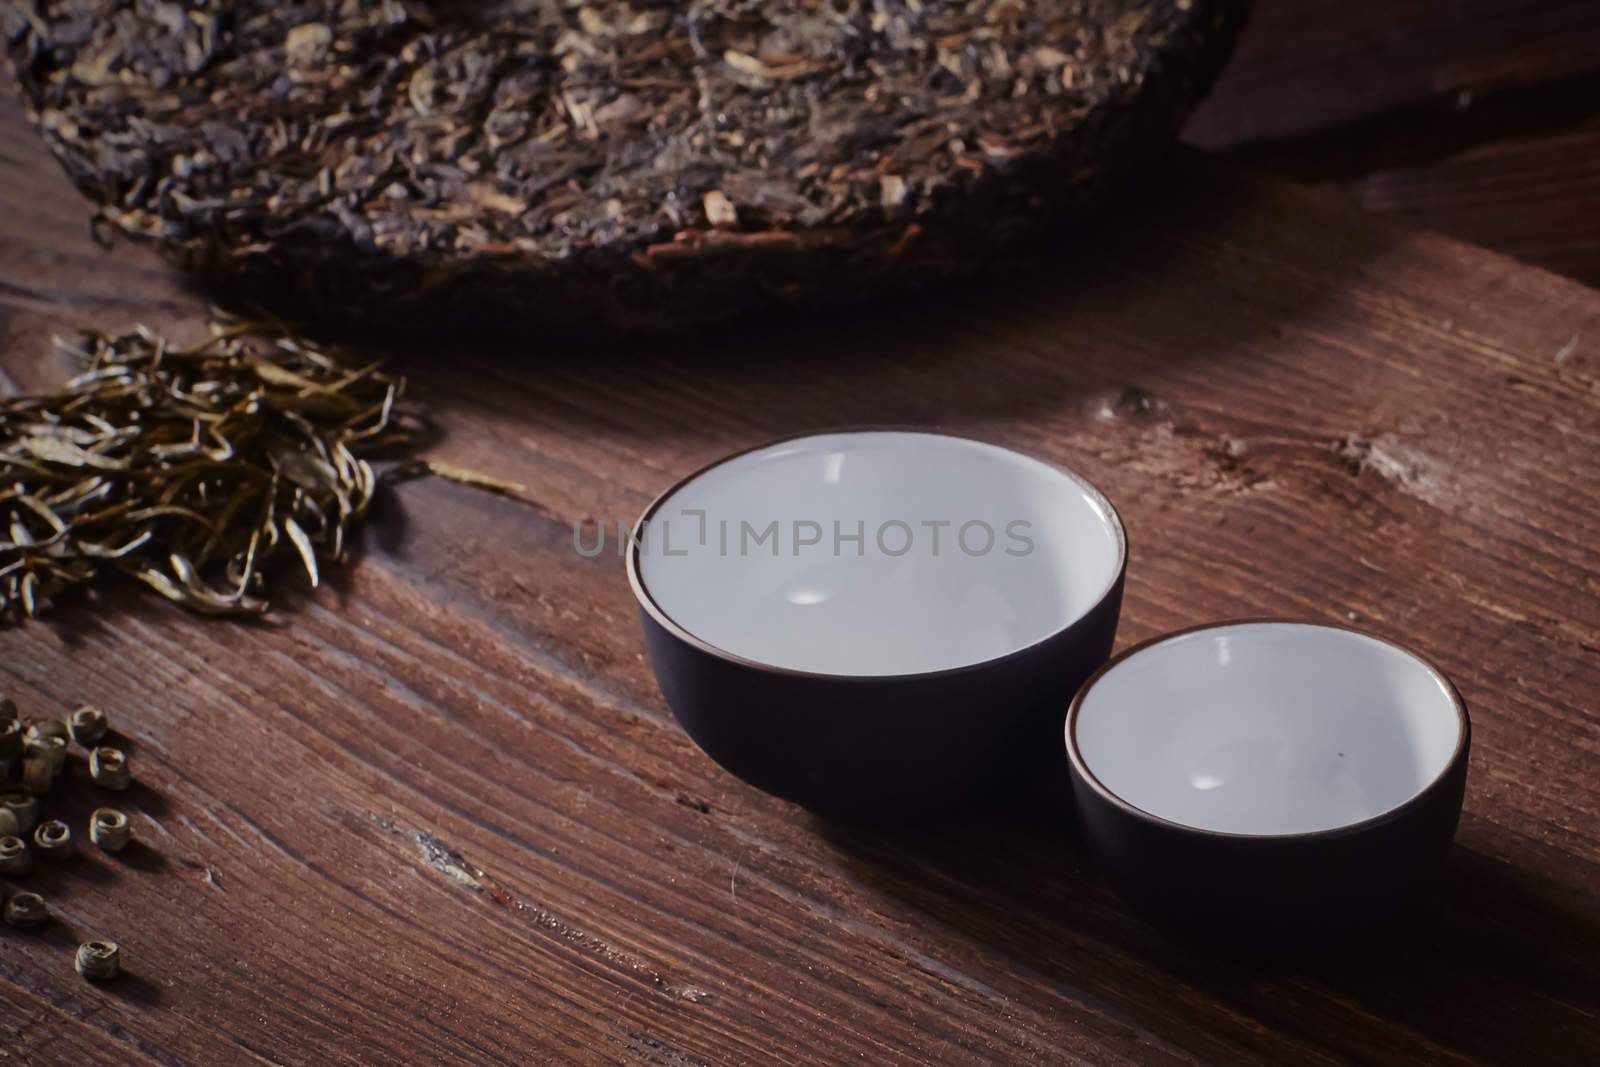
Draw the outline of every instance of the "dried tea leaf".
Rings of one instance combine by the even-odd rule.
[[[309,537],[297,522],[291,516],[284,519],[285,529],[301,557],[311,585],[315,587],[320,583],[314,548]]]
[[[527,488],[521,483],[504,480],[467,468],[442,461],[429,459],[422,461],[421,466],[428,472],[451,481],[514,497],[526,494]]]
[[[730,199],[720,190],[711,190],[704,195],[703,206],[707,219],[712,225],[721,228],[732,228],[738,225],[737,209]]]

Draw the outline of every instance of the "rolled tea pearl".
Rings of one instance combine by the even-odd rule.
[[[28,726],[24,734],[25,746],[33,744],[37,740],[45,738],[59,738],[64,741],[69,738],[70,733],[66,725],[59,720],[45,719],[33,723]]]
[[[119,749],[101,746],[94,749],[90,757],[90,772],[92,780],[98,785],[109,790],[118,791],[127,789],[132,780],[125,755]]]
[[[68,737],[53,735],[41,735],[26,741],[24,748],[24,758],[31,756],[42,756],[53,762],[57,768],[64,765],[68,747]]]
[[[97,846],[106,851],[117,852],[126,847],[131,837],[131,828],[126,815],[116,809],[108,808],[99,808],[90,817],[90,838]]]
[[[116,977],[120,970],[120,948],[116,943],[107,941],[92,941],[81,944],[76,953],[74,963],[76,971],[88,981],[105,981]]]
[[[8,925],[19,927],[36,927],[48,921],[49,912],[44,900],[40,895],[30,892],[19,892],[6,901],[3,914],[4,920]]]
[[[42,860],[61,861],[70,858],[76,850],[76,843],[69,826],[60,820],[49,820],[38,825],[35,829],[33,837],[35,848]]]
[[[66,766],[67,742],[65,738],[51,735],[43,735],[31,739],[26,743],[22,772],[22,785],[37,797],[47,793]]]
[[[32,857],[21,836],[10,836],[0,836],[0,875],[12,878],[21,878],[32,871]]]
[[[85,704],[77,708],[69,718],[67,725],[73,740],[84,747],[91,747],[104,737],[108,729],[108,720],[103,710],[92,705]]]
[[[38,800],[32,795],[24,791],[13,790],[0,793],[0,807],[8,808],[16,818],[19,835],[25,835],[32,831],[38,820]]]
[[[38,797],[43,797],[56,782],[56,773],[51,769],[50,760],[36,755],[31,755],[22,761],[22,788]]]

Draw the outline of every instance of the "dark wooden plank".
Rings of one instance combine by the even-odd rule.
[[[1195,145],[1215,149],[1300,137],[1316,131],[1381,116],[1450,110],[1474,98],[1504,92],[1600,76],[1600,9],[1584,0],[1544,0],[1535,4],[1488,0],[1398,0],[1386,3],[1339,0],[1257,0],[1231,65],[1188,127],[1187,136]]]
[[[1394,215],[1592,284],[1600,284],[1600,160],[1593,117],[1600,108],[1600,9],[1590,3],[1550,0],[1535,4],[1410,0],[1400,3],[1318,3],[1260,0],[1233,62],[1185,132],[1190,143],[1222,151],[1283,176],[1338,189],[1367,211]]]
[[[0,1004],[20,1006],[26,1031],[63,1029],[62,1062],[82,1041],[51,1010],[156,1063],[603,1062],[1584,1063],[1600,1038],[1600,728],[1591,701],[1600,679],[1600,298],[1572,283],[1442,239],[1388,229],[1303,193],[1193,163],[1181,209],[1149,212],[1081,264],[1048,263],[1022,285],[941,297],[874,316],[584,354],[529,338],[523,352],[451,344],[405,361],[440,425],[439,455],[531,486],[527,503],[421,480],[385,497],[358,564],[266,626],[200,621],[126,589],[64,609],[54,622],[0,632],[0,683],[34,708],[103,701],[125,722],[142,782],[135,831],[148,846],[123,864],[85,859],[41,882],[73,925],[123,940],[137,985],[90,989],[70,975],[69,938],[0,940]],[[1346,619],[1416,642],[1439,658],[1474,707],[1475,750],[1453,888],[1432,916],[1363,955],[1271,973],[1232,967],[1169,945],[1122,909],[1055,818],[902,837],[826,826],[721,774],[675,727],[644,664],[620,563],[571,550],[574,521],[632,517],[655,490],[719,452],[796,429],[859,422],[939,423],[1075,464],[1108,490],[1133,532],[1123,641],[1217,616],[1271,613]],[[0,118],[0,365],[25,386],[58,379],[44,338],[76,321],[198,329],[200,304],[145,252],[94,247],[79,203],[11,112]]]
[[[1339,189],[1365,210],[1392,216],[1497,250],[1596,287],[1600,285],[1600,121],[1590,120],[1503,139],[1478,140],[1418,161],[1399,157],[1364,165],[1359,160],[1373,156],[1372,149],[1357,151],[1349,162],[1332,160],[1329,152],[1271,150],[1248,154],[1248,158],[1283,173]]]

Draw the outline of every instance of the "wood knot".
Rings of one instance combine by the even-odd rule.
[[[1113,417],[1126,418],[1136,418],[1150,415],[1160,410],[1164,406],[1157,398],[1143,389],[1136,386],[1127,386],[1107,406],[1108,413]]]

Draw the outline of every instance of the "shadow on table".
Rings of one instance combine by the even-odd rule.
[[[1076,404],[1097,411],[1138,387],[1132,362],[1207,359],[1277,335],[1285,319],[1313,312],[1334,273],[1359,270],[1366,259],[1381,254],[1392,239],[1377,229],[1301,222],[1316,234],[1316,249],[1285,232],[1285,219],[1300,219],[1304,194],[1252,178],[1187,152],[1157,179],[1135,187],[1091,221],[1043,229],[1036,244],[984,276],[842,308],[776,311],[682,336],[595,347],[523,333],[383,338],[415,385],[413,393],[442,413],[469,413],[477,426],[509,436],[522,424],[575,439],[666,440],[733,432],[755,439],[857,424],[965,424]],[[1287,256],[1315,259],[1321,275],[1283,270]]]
[[[9,951],[8,941],[24,944],[46,944],[49,948],[51,957],[70,973],[76,951],[82,942],[104,936],[97,931],[79,925],[53,907],[51,919],[45,926],[34,929],[21,930],[0,924],[0,952]],[[123,971],[113,980],[96,984],[96,988],[111,996],[144,1006],[156,1006],[164,999],[162,988],[141,974],[136,961],[128,960]],[[19,885],[15,888],[39,891],[31,881],[25,886]],[[4,883],[0,883],[0,893],[9,892]]]
[[[360,341],[410,378],[409,398],[433,417],[428,450],[477,472],[528,487],[519,502],[541,512],[531,535],[569,543],[576,520],[630,521],[647,497],[702,460],[775,438],[848,426],[877,425],[938,428],[989,439],[1080,468],[1113,495],[1141,476],[1114,477],[1146,444],[1184,437],[1207,472],[1234,462],[1207,452],[1180,368],[1189,361],[1247,367],[1282,343],[1290,322],[1314,315],[1341,278],[1392,249],[1394,235],[1311,207],[1302,191],[1255,179],[1190,151],[1087,223],[1049,229],[998,273],[913,294],[897,294],[849,308],[800,310],[749,317],[691,335],[602,347],[528,334],[366,335]],[[411,563],[428,557],[413,536],[429,524],[408,523],[394,493],[380,493],[355,549]],[[330,569],[325,581],[342,603],[355,570]],[[438,551],[425,566],[446,567]]]
[[[1024,822],[989,820],[908,835],[817,822],[857,878],[924,913],[942,932],[1001,956],[1021,976],[1097,1006],[1182,1048],[1224,1041],[1234,1047],[1260,1044],[1262,1031],[1284,1041],[1343,1059],[1395,1059],[1426,1049],[1433,1056],[1461,1055],[1483,1063],[1589,1063],[1600,1044],[1600,907],[1593,899],[1480,852],[1457,845],[1449,886],[1437,900],[1380,932],[1313,959],[1234,960],[1168,939],[1131,913],[1097,876],[1059,803]]]

